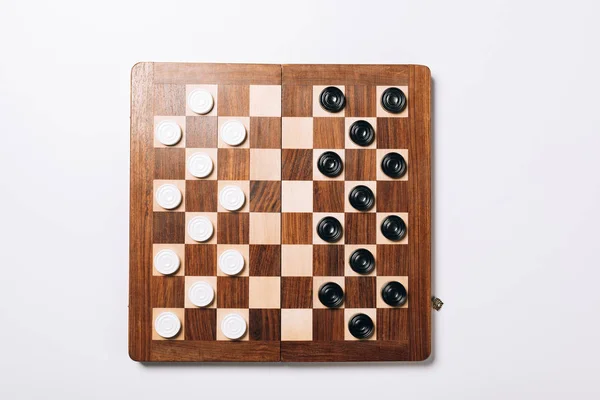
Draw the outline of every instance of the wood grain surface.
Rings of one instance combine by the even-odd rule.
[[[409,90],[412,94],[408,104],[410,117],[409,142],[409,153],[413,155],[411,161],[414,167],[409,169],[409,213],[411,220],[411,236],[412,240],[409,246],[409,284],[416,295],[411,296],[411,306],[409,310],[409,360],[414,361],[420,361],[428,358],[431,352],[431,233],[431,149],[430,116],[430,86],[431,78],[429,68],[420,66],[410,66]]]
[[[129,242],[130,252],[129,293],[129,356],[135,361],[145,361],[151,358],[151,330],[150,285],[151,269],[146,267],[152,263],[152,249],[153,237],[151,208],[153,188],[152,184],[153,176],[154,153],[150,151],[153,141],[153,99],[154,65],[150,63],[138,63],[132,68],[131,77],[131,125],[130,148],[131,153],[130,166],[130,237]]]
[[[312,315],[313,340],[282,340],[281,345],[281,361],[419,361],[427,359],[431,353],[430,296],[431,185],[430,134],[430,72],[427,67],[410,65],[282,65],[283,102],[284,117],[313,117],[313,148],[343,149],[344,172],[338,180],[368,182],[374,190],[377,205],[372,213],[360,213],[345,204],[344,245],[366,246],[375,245],[377,259],[375,276],[345,276],[345,309],[350,312],[362,312],[374,318],[375,332],[371,340],[356,340],[348,334],[345,325],[334,332],[336,318],[320,310]],[[367,119],[375,126],[376,137],[374,146],[363,148],[339,141],[337,128],[347,117]],[[387,305],[380,301],[376,275],[398,280],[407,280],[410,301],[406,308],[379,308]],[[391,179],[380,172],[378,164],[382,156],[391,151],[407,153],[410,161],[407,176],[401,179]],[[316,97],[325,85],[340,87],[346,96],[346,106],[342,113],[325,115],[318,107]],[[381,238],[378,225],[384,217],[392,214],[405,217],[408,227],[408,237],[398,244]],[[407,97],[407,108],[400,114],[388,114],[379,103],[381,94],[386,87],[402,87]],[[314,181],[313,185],[315,198],[314,213],[330,206],[334,190]],[[329,253],[319,248],[313,261],[316,265],[314,276],[323,272],[323,260],[330,264]],[[286,285],[298,292],[299,278],[293,277]],[[286,149],[297,162],[302,149]],[[322,181],[330,185],[334,181],[313,172]],[[314,292],[312,309],[320,306],[317,301]],[[324,276],[326,280],[335,281],[336,276]],[[339,339],[342,331],[346,329],[345,340]],[[295,169],[290,169],[289,176],[295,178]],[[338,270],[330,270],[331,275],[335,275]],[[287,237],[285,226],[282,237]],[[332,214],[334,210],[327,210],[326,214]],[[317,88],[311,93],[309,87]],[[309,104],[314,106],[311,114]]]
[[[406,360],[409,358],[408,341],[354,341],[350,344],[344,341],[292,341],[288,342],[282,342],[281,351],[281,361],[309,362],[346,362],[369,361],[391,361]]]
[[[431,353],[431,181],[430,70],[420,65],[304,65],[137,63],[131,70],[129,356],[136,361],[279,361],[308,362],[425,361]],[[222,245],[243,247],[248,266],[240,276],[224,276],[216,266]],[[240,212],[225,212],[216,198],[223,181],[235,181],[246,188],[247,203]],[[217,134],[223,118],[242,118],[248,132],[247,141],[237,148],[226,147]],[[171,213],[157,207],[152,197],[158,180],[176,184],[183,193],[183,203]],[[204,278],[216,286],[215,302],[208,308],[192,308],[185,294],[190,284]],[[381,238],[378,225],[385,216],[395,214],[407,219],[409,239],[396,243]],[[207,243],[194,243],[186,233],[186,219],[193,215],[209,215],[216,232]],[[174,311],[182,320],[182,331],[172,340],[165,340],[154,332],[153,319],[160,311]],[[409,291],[409,304],[398,309],[383,304],[379,293],[384,282],[401,280]],[[206,115],[196,115],[186,106],[186,93],[197,87],[207,88],[214,97],[216,107]],[[173,276],[161,275],[153,266],[153,254],[170,246],[176,248],[183,265]],[[249,326],[243,338],[234,342],[224,337],[218,326],[225,313],[239,311]],[[400,180],[384,176],[379,165],[384,154],[391,151],[401,152],[408,160],[408,174]],[[168,148],[154,138],[155,122],[171,118],[182,126],[182,142]],[[368,120],[376,129],[376,141],[368,147],[359,147],[347,138],[348,126],[358,119]],[[377,260],[375,271],[365,276],[349,270],[348,255],[359,247],[369,248]],[[315,232],[316,221],[328,215],[336,217],[343,224],[344,236],[335,244],[323,242]],[[205,179],[195,179],[186,169],[186,157],[200,150],[213,157],[214,171]],[[367,212],[357,212],[347,201],[349,190],[357,184],[367,184],[375,194],[375,207]],[[407,108],[400,114],[388,114],[379,103],[382,91],[391,86],[401,87],[407,96]],[[337,86],[345,93],[346,105],[343,111],[333,115],[320,107],[318,96],[325,86]],[[318,155],[327,150],[337,152],[344,162],[343,174],[333,179],[320,174],[315,163]],[[343,287],[345,299],[340,309],[327,309],[318,299],[317,289],[325,282],[337,282]],[[373,319],[376,333],[368,340],[357,340],[348,333],[348,320],[357,313],[365,313]],[[274,283],[280,294],[270,295]]]
[[[249,244],[249,212],[232,213],[218,212],[218,179],[245,181],[249,186],[250,170],[250,148],[281,149],[280,117],[249,118],[251,85],[281,85],[281,69],[280,65],[138,63],[133,67],[131,77],[130,254],[129,321],[129,355],[135,361],[280,361],[279,309],[254,309],[249,312],[249,277],[217,277],[217,243]],[[217,107],[221,111],[220,116],[229,115],[243,117],[258,134],[246,142],[242,149],[225,148],[219,141]],[[185,196],[182,205],[170,212],[160,209],[153,211],[153,187],[156,180],[164,180],[177,185]],[[217,288],[212,308],[188,308],[185,292],[189,279],[214,281]],[[239,307],[249,326],[247,334],[239,341],[224,340],[218,326],[219,313],[235,309],[227,307]],[[153,243],[163,248],[178,247],[183,265],[174,276],[153,275]],[[187,85],[209,87],[215,97],[215,108],[206,116],[194,115],[186,106]],[[199,214],[209,216],[217,231],[208,243],[194,243],[186,234],[186,217]],[[185,170],[187,151],[191,149],[207,152],[215,163],[213,173],[205,180],[197,180]],[[182,322],[182,329],[173,340],[166,340],[153,333],[153,315],[164,311],[174,312]],[[182,127],[183,138],[178,144],[169,148],[155,141],[154,134],[155,120],[173,119]],[[272,211],[278,218],[279,196],[268,191],[279,186],[279,181],[254,185],[254,204],[257,209]],[[280,275],[279,260],[279,239],[274,247],[261,246],[252,250],[252,258],[263,257],[267,261],[278,260],[268,267],[250,269],[258,275],[275,276]],[[218,223],[236,228],[218,230]]]

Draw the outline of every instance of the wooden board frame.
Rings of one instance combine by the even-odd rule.
[[[152,63],[137,63],[131,71],[131,144],[130,183],[130,272],[129,295],[129,356],[136,361],[409,361],[423,361],[431,354],[431,268],[431,199],[430,72],[427,67],[415,65],[275,65]],[[274,75],[278,75],[279,84],[322,85],[406,85],[409,93],[408,112],[408,150],[410,154],[409,189],[410,240],[408,244],[410,301],[408,309],[408,339],[399,341],[340,341],[336,342],[298,341],[294,342],[218,341],[213,342],[152,340],[151,280],[152,276],[153,173],[155,162],[153,149],[154,131],[154,89],[156,84],[190,84],[200,75],[206,80],[228,84],[245,83],[272,84]]]

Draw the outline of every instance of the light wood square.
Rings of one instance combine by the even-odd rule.
[[[250,117],[244,116],[236,116],[226,117],[218,116],[218,148],[250,148],[250,133],[251,135],[250,126]],[[224,124],[231,120],[238,120],[243,124],[246,129],[246,137],[244,141],[240,144],[236,146],[231,146],[225,143],[221,138],[221,129]]]
[[[282,245],[281,250],[281,272],[282,276],[312,276],[313,270],[313,254],[312,245]]]
[[[267,180],[274,181],[281,180],[281,149],[250,149],[250,180]]]
[[[198,115],[207,116],[217,116],[218,94],[218,86],[209,84],[199,84],[197,85],[186,85],[186,116],[200,116]],[[212,95],[214,104],[210,112],[206,114],[198,114],[192,111],[188,105],[188,101],[189,95],[194,89],[203,89],[207,91]]]
[[[157,253],[162,250],[170,250],[174,251],[177,255],[180,261],[180,266],[178,270],[174,273],[167,276],[185,276],[185,244],[153,244],[153,263],[152,274],[155,276],[165,276],[156,270],[154,266],[154,259]]]
[[[313,152],[313,180],[321,181],[324,180],[335,180],[340,181],[345,179],[345,171],[346,167],[345,162],[345,150],[341,149],[314,149]],[[325,176],[319,170],[317,164],[319,157],[324,153],[330,151],[337,153],[340,157],[342,161],[343,165],[342,173],[338,176],[333,178]]]
[[[250,213],[249,242],[251,244],[280,244],[281,228],[281,213]]]
[[[408,149],[377,149],[376,152],[377,164],[376,179],[383,181],[408,181],[409,171],[410,165],[408,157]],[[405,160],[407,166],[407,170],[404,176],[398,179],[392,178],[386,175],[383,171],[381,165],[382,161],[386,154],[390,153],[392,152],[399,153]]]
[[[214,276],[185,276],[185,308],[217,308],[217,278]],[[189,290],[192,285],[199,281],[203,281],[209,284],[212,288],[214,292],[214,298],[212,302],[207,306],[203,307],[199,307],[195,305],[190,301],[189,296]]]
[[[196,244],[200,243],[207,244],[217,244],[217,231],[218,227],[217,220],[217,213],[197,212],[185,212],[185,244]],[[194,240],[188,235],[188,231],[187,227],[190,220],[197,216],[203,216],[209,219],[213,226],[213,234],[210,239],[204,242],[198,242]]]
[[[245,202],[243,206],[239,210],[235,211],[230,211],[223,208],[219,200],[217,208],[218,212],[229,213],[234,212],[238,213],[243,212],[249,212],[249,201],[250,197],[249,196],[250,192],[249,185],[249,181],[225,181],[219,180],[217,184],[218,188],[218,198],[220,197],[220,193],[223,188],[227,186],[235,186],[240,188],[243,192],[245,196]]]
[[[217,272],[217,276],[229,276],[222,271],[219,267],[218,262],[220,256],[224,251],[229,250],[235,250],[239,251],[242,255],[244,259],[244,267],[240,273],[234,276],[249,276],[249,245],[220,244],[217,244],[217,264],[216,268]]]
[[[282,212],[313,212],[313,181],[282,181],[281,195],[282,207]]]
[[[217,309],[217,320],[216,335],[216,339],[220,341],[233,341],[229,339],[222,333],[221,326],[223,319],[226,315],[234,313],[239,315],[243,317],[246,322],[246,331],[244,335],[239,339],[234,340],[237,341],[249,341],[249,328],[250,330],[249,321],[249,309]]]
[[[410,98],[408,91],[408,86],[377,86],[376,89],[377,109],[376,116],[379,117],[400,118],[404,118],[408,117],[408,113]],[[400,89],[405,94],[407,103],[405,108],[402,112],[397,114],[391,113],[385,110],[381,104],[381,99],[384,91],[391,87],[396,87]]]
[[[344,208],[345,212],[355,212],[359,213],[364,212],[376,212],[376,202],[377,196],[376,185],[377,187],[376,181],[345,181],[345,194],[344,203],[345,201]],[[354,208],[350,203],[349,198],[350,191],[355,187],[360,185],[370,188],[375,196],[375,203],[371,209],[367,211],[360,211]]]
[[[185,322],[185,313],[183,308],[152,308],[152,340],[184,340]],[[177,316],[181,323],[181,328],[179,332],[175,337],[167,339],[162,337],[156,332],[155,327],[155,319],[163,312],[172,312]]]
[[[185,148],[186,156],[186,163],[185,180],[217,180],[218,150],[215,148]],[[211,159],[213,163],[213,169],[211,173],[207,177],[203,178],[198,178],[194,176],[189,172],[188,167],[188,161],[191,156],[196,153],[204,153],[208,155]]]
[[[363,149],[376,148],[377,140],[377,118],[371,117],[366,117],[362,118],[358,117],[345,117],[345,148],[354,149]],[[349,132],[350,134],[350,128],[354,122],[358,121],[363,120],[369,122],[375,130],[375,138],[373,142],[368,146],[360,146],[353,142],[350,137]]]
[[[377,314],[376,309],[360,309],[355,308],[351,309],[344,309],[344,323],[345,329],[344,340],[377,340]],[[350,320],[354,315],[363,313],[369,316],[373,320],[374,326],[374,332],[372,336],[367,339],[359,339],[354,337],[350,332],[348,326]]]
[[[344,244],[345,232],[345,217],[344,213],[313,213],[313,244],[322,244],[337,245]],[[338,241],[334,243],[330,243],[325,241],[321,239],[317,233],[317,226],[320,220],[328,216],[336,218],[341,224],[344,232],[341,237]]]
[[[279,117],[281,116],[281,85],[250,85],[249,90],[250,112],[250,116]]]
[[[356,245],[344,245],[344,255],[345,259],[344,274],[346,276],[377,276],[377,262],[376,245],[363,245],[360,244]],[[359,274],[354,271],[350,266],[349,260],[352,253],[359,249],[365,249],[369,250],[372,254],[375,260],[375,269],[368,274]]]
[[[313,276],[313,308],[318,309],[325,308],[329,307],[324,306],[319,299],[318,294],[320,287],[324,284],[328,282],[332,282],[336,283],[341,286],[344,291],[344,302],[339,308],[345,308],[345,277],[341,276]]]
[[[308,149],[313,148],[313,117],[282,117],[282,148],[295,148],[297,149],[304,148]]]
[[[185,180],[153,180],[153,211],[160,212],[176,212],[185,211]],[[156,192],[160,186],[165,184],[173,184],[178,188],[182,195],[182,200],[179,206],[173,209],[165,209],[161,207],[158,203],[156,199]]]
[[[345,107],[341,111],[337,113],[333,113],[329,112],[322,108],[320,101],[320,95],[323,90],[327,87],[332,86],[339,88],[345,96],[345,86],[341,85],[317,85],[313,87],[313,117],[345,117]],[[347,101],[346,104],[347,107]]]
[[[154,147],[169,148],[184,148],[186,139],[185,135],[186,131],[186,116],[154,116],[154,136]],[[174,145],[168,146],[163,144],[157,139],[156,134],[156,130],[159,123],[166,120],[170,120],[176,122],[180,127],[182,131],[182,135],[180,141]]]
[[[308,341],[312,340],[313,328],[313,313],[312,309],[281,309],[281,341]]]
[[[408,285],[408,276],[377,276],[376,279],[377,296],[376,305],[377,308],[408,308],[410,297],[410,293]],[[401,283],[406,288],[407,292],[407,300],[405,304],[400,307],[393,307],[385,303],[382,297],[381,293],[383,288],[387,283],[392,281],[397,281]]]
[[[408,244],[408,238],[410,234],[410,226],[408,218],[408,213],[377,213],[376,217],[377,221],[377,229],[376,244],[393,244],[404,245]],[[397,242],[389,240],[382,235],[381,230],[381,225],[383,221],[386,217],[391,215],[396,215],[402,218],[406,225],[407,232],[405,236],[402,240]]]
[[[249,308],[261,308],[265,309],[274,308],[280,308],[280,277],[249,277]]]

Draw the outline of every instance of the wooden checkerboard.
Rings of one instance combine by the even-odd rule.
[[[411,65],[277,65],[140,63],[132,69],[129,342],[130,358],[143,361],[420,361],[430,355],[430,75],[427,67]],[[343,227],[343,236],[335,244],[322,240],[316,232],[316,224],[325,216],[336,217]],[[326,308],[317,298],[320,285],[334,281],[344,290],[344,301],[340,308]],[[381,161],[388,152],[399,152],[407,162],[407,173],[400,179],[392,179],[382,172]],[[349,192],[357,185],[366,185],[375,195],[375,204],[369,211],[359,212],[348,203]],[[389,281],[400,281],[408,291],[408,301],[400,307],[391,307],[382,300],[381,289]],[[318,98],[324,87],[337,86],[345,96],[346,106],[337,114],[324,110]],[[380,104],[384,89],[397,86],[406,94],[407,106],[401,113],[388,113]],[[388,215],[398,215],[406,222],[408,234],[400,241],[388,241],[381,232],[381,223]],[[349,127],[357,120],[367,120],[375,129],[375,142],[361,147],[348,138]],[[343,161],[343,172],[335,178],[322,175],[315,163],[324,151],[335,151]],[[243,191],[247,202],[234,213],[222,207],[218,198],[224,185],[235,185]],[[232,248],[244,256],[244,269],[235,276],[226,275],[217,267],[220,254]],[[355,273],[349,265],[350,254],[361,247],[371,251],[375,258],[375,269],[368,274]],[[229,146],[218,133],[228,120],[242,121],[248,135],[239,146]],[[243,337],[230,341],[220,329],[224,316],[232,312],[242,317],[248,326]],[[156,201],[156,189],[165,184],[174,184],[184,197],[178,208],[164,209]],[[374,323],[374,332],[368,339],[357,339],[349,333],[348,322],[357,313],[368,315]],[[197,152],[209,155],[215,165],[209,177],[197,178],[187,169],[188,158]],[[160,250],[174,250],[182,264],[176,272],[165,276],[154,267],[154,258]],[[211,111],[200,116],[190,108],[187,96],[196,88],[210,92],[215,102]],[[196,242],[188,232],[187,223],[196,216],[207,217],[215,231],[208,241]],[[175,145],[163,145],[155,136],[156,125],[165,120],[176,122],[181,128],[181,138]],[[214,300],[205,307],[196,307],[187,296],[191,286],[202,280],[214,288]],[[156,317],[165,311],[173,314],[182,324],[176,336],[164,338],[155,329]]]

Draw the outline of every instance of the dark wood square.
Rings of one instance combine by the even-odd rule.
[[[216,309],[204,308],[189,308],[185,310],[185,340],[208,341],[212,341],[216,340],[216,332],[217,326],[216,313]]]
[[[281,250],[280,245],[249,245],[249,276],[279,276],[281,268]]]
[[[345,198],[344,181],[313,181],[313,212],[335,212],[339,213],[344,212]]]
[[[218,213],[217,227],[218,225],[217,234],[217,243],[222,244],[249,244],[249,213],[236,213],[228,212],[226,213]]]
[[[282,85],[282,117],[312,117],[312,100],[313,90],[312,86],[304,85]]]
[[[280,320],[280,309],[249,309],[249,340],[266,341],[280,341],[280,336],[281,325]]]
[[[345,149],[345,179],[348,181],[375,181],[376,179],[377,166],[376,157],[376,149]]]
[[[191,148],[216,148],[218,144],[218,121],[216,116],[186,116],[186,147]]]
[[[344,320],[344,309],[313,309],[313,341],[339,341],[344,340],[345,325]]]
[[[218,164],[217,172],[218,180],[249,180],[250,158],[249,149],[240,149],[220,148],[218,151],[218,158],[217,162]]]
[[[281,308],[312,308],[312,293],[313,281],[312,277],[281,277]]]
[[[318,149],[343,149],[345,146],[345,120],[341,117],[323,117],[319,118],[313,118],[313,148]]]
[[[408,190],[409,181],[400,181],[397,180],[393,181],[377,181],[377,212],[408,212],[409,195]]]
[[[408,148],[409,124],[408,118],[377,118],[377,148],[386,149],[404,149]]]
[[[312,180],[313,176],[313,149],[282,149],[282,157],[281,161],[282,165],[282,180]]]
[[[345,277],[345,308],[375,308],[376,306],[377,295],[376,290],[376,277],[368,277],[359,276],[355,277]]]
[[[281,181],[250,181],[250,212],[281,212]]]
[[[250,117],[250,148],[262,148],[281,149],[281,119],[277,117]]]
[[[217,104],[219,116],[249,116],[249,85],[218,85],[218,99]]]
[[[346,103],[346,117],[376,117],[377,104],[379,99],[376,98],[376,86],[358,85],[345,85]]]
[[[409,266],[409,252],[408,245],[388,244],[378,244],[376,250],[376,267],[378,276],[408,276]]]
[[[186,188],[185,203],[186,211],[191,212],[216,212],[218,203],[218,188],[216,180],[186,180]]]
[[[185,278],[182,276],[151,276],[151,289],[150,293],[151,297],[151,307],[160,308],[180,308],[184,307],[185,293]]]
[[[154,115],[159,116],[184,116],[186,111],[186,94],[185,85],[175,84],[154,84]]]
[[[185,274],[188,276],[216,276],[217,260],[217,247],[213,244],[185,244]]]
[[[354,212],[345,214],[345,226],[344,235],[346,244],[375,244],[377,231],[376,214],[374,213],[362,213]]]
[[[185,179],[185,148],[155,148],[154,151],[155,166],[154,171],[154,179],[171,179],[180,180]]]
[[[185,212],[153,212],[153,243],[184,243],[185,239]]]
[[[249,277],[235,276],[236,277],[229,276],[225,277],[219,276],[217,278],[217,308],[249,308]]]
[[[281,213],[281,236],[282,244],[312,244],[312,213]]]
[[[342,245],[313,245],[313,276],[343,276],[345,263],[344,246]]]
[[[377,339],[384,341],[409,341],[408,332],[409,327],[408,310],[407,308],[382,308],[377,310]]]

